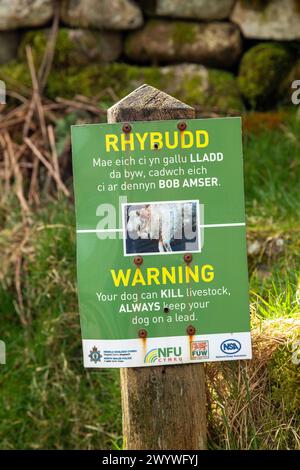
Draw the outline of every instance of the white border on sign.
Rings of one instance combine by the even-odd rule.
[[[200,239],[202,230],[199,229],[203,226],[203,221],[200,221],[200,207],[199,200],[195,200],[191,199],[191,200],[160,201],[142,202],[131,202],[121,203],[122,219],[123,243],[123,256],[127,257],[140,255],[143,256],[153,255],[151,256],[160,255],[172,255],[190,253],[201,253],[201,248],[203,245]],[[196,228],[197,226],[198,244],[198,249],[194,250],[175,251],[169,252],[146,252],[126,253],[126,239],[127,235],[125,215],[125,206],[135,205],[158,204],[167,204],[169,203],[196,203],[196,213],[197,221]]]
[[[84,367],[89,368],[106,368],[147,367],[163,365],[194,364],[192,363],[226,361],[252,359],[252,348],[250,331],[243,332],[231,332],[194,335],[193,341],[198,342],[207,341],[209,350],[207,357],[195,359],[191,357],[191,346],[190,337],[186,335],[180,336],[148,337],[146,349],[139,338],[125,339],[82,339],[83,351]],[[153,349],[169,347],[181,347],[182,351],[181,360],[177,362],[146,362],[146,355]],[[229,353],[224,353],[221,347],[225,341],[240,342],[240,348],[236,353],[234,349]],[[99,355],[99,360],[93,361],[90,356],[94,347]]]

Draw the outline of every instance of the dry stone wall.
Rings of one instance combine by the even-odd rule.
[[[48,40],[49,32],[55,14],[59,14],[60,24],[53,65],[45,92],[52,97],[56,95],[71,97],[75,93],[92,95],[108,87],[120,97],[144,81],[169,91],[179,98],[204,109],[215,109],[224,112],[239,112],[245,107],[264,109],[290,102],[291,88],[290,78],[300,79],[297,75],[300,68],[300,0],[77,0],[0,0],[0,79],[15,85],[19,81],[31,85],[26,63],[25,46],[31,45],[37,68],[40,63]]]

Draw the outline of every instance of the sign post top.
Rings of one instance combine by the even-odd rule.
[[[195,112],[194,108],[159,90],[149,85],[144,84],[122,99],[110,108],[108,110],[107,114],[109,123],[115,122],[132,121],[137,121],[141,120],[146,121],[176,119],[190,119],[195,117]]]

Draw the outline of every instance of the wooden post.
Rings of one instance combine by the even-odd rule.
[[[206,449],[206,404],[205,377],[203,364],[192,364],[121,369],[121,385],[124,447],[129,450],[136,450],[140,449],[149,450],[189,450]],[[108,123],[121,122],[180,119],[187,119],[196,117],[194,109],[174,98],[148,85],[142,85],[108,110]]]

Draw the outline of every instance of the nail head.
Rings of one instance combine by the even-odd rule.
[[[193,257],[191,253],[186,253],[184,256],[184,260],[186,263],[190,263],[192,261]]]
[[[147,331],[144,329],[140,329],[138,333],[138,336],[141,338],[146,338],[147,336]]]
[[[132,129],[131,125],[129,123],[125,123],[122,128],[123,132],[126,133],[130,133]]]
[[[134,264],[137,266],[140,266],[143,262],[143,257],[141,256],[135,256],[134,260]]]
[[[177,128],[181,131],[182,131],[186,130],[187,126],[188,125],[184,122],[180,122],[177,124]]]
[[[191,325],[190,324],[187,328],[187,330],[186,330],[188,335],[191,336],[195,335],[196,331],[195,327]]]

